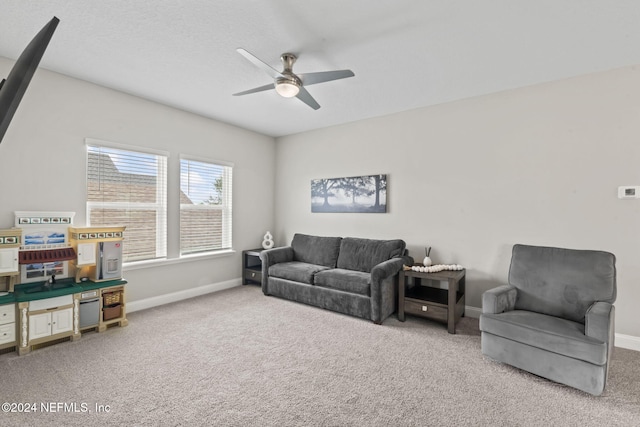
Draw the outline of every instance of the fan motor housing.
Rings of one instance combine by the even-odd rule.
[[[293,74],[286,73],[282,73],[284,77],[280,77],[276,79],[276,85],[283,84],[289,84],[297,86],[301,86],[302,82],[300,78]]]

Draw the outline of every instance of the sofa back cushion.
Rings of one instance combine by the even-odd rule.
[[[514,245],[509,275],[509,283],[519,289],[514,309],[532,311],[584,323],[587,309],[596,301],[615,302],[616,296],[616,279],[615,256],[609,252],[586,250],[579,250],[521,245]]]
[[[404,241],[399,239],[393,240],[378,240],[346,237],[342,239],[337,264],[338,269],[339,268],[370,273],[373,267],[380,263],[395,257],[403,256],[406,245]]]
[[[295,234],[291,244],[294,254],[294,260],[311,264],[321,265],[326,267],[335,268],[337,262],[341,239],[340,237],[331,237],[313,236],[302,234]]]

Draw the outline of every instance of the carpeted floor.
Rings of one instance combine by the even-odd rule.
[[[14,353],[0,356],[0,402],[36,403],[37,413],[0,413],[0,425],[129,426],[490,426],[640,426],[640,352],[616,348],[605,394],[597,398],[482,357],[477,319],[463,318],[455,335],[448,334],[444,325],[409,316],[404,324],[392,316],[381,325],[264,295],[257,286],[244,286],[169,305],[130,314],[127,328],[112,328],[103,333],[87,333],[79,340],[40,349],[21,357]],[[58,412],[42,412],[41,402]]]

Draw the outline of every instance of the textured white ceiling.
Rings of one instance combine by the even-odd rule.
[[[311,1],[293,0],[1,0],[0,5],[0,55],[14,60],[35,34],[55,14],[61,21],[40,65],[48,69],[276,137],[484,94],[640,63],[640,0],[323,0]],[[234,98],[233,93],[270,83],[270,77],[235,52],[241,46],[279,70],[282,52],[293,52],[299,56],[293,70],[300,73],[351,68],[356,77],[311,86],[307,89],[322,107],[316,112],[298,100],[280,98],[273,90]]]

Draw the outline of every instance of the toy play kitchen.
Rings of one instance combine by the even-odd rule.
[[[101,332],[112,326],[126,326],[125,291],[126,282],[122,277],[122,253],[125,227],[74,227],[73,222],[74,212],[16,212],[14,228],[0,230],[0,353],[15,351],[22,355],[40,347],[79,338],[83,332],[95,330]]]

